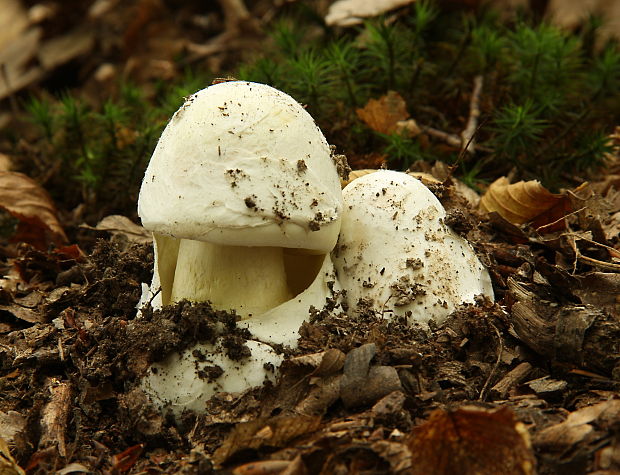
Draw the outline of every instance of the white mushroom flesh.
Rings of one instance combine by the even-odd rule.
[[[205,242],[182,239],[180,243],[175,275],[170,298],[173,303],[184,299],[195,301],[210,301],[215,308],[234,309],[243,317],[248,318],[254,315],[259,315],[292,298],[287,281],[282,248],[266,247],[225,246]]]
[[[204,412],[206,403],[216,392],[240,392],[252,387],[262,385],[265,380],[275,380],[275,369],[281,364],[283,357],[279,355],[268,345],[254,341],[246,341],[252,356],[237,361],[230,359],[219,340],[215,344],[197,344],[180,353],[173,353],[163,361],[152,365],[147,375],[141,380],[141,386],[154,404],[163,409],[171,411],[177,418],[186,410],[192,410],[199,413]],[[209,377],[210,369],[221,370],[221,376]],[[198,353],[201,357],[197,358]]]

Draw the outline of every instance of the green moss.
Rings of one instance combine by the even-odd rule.
[[[286,15],[272,21],[261,55],[229,72],[237,78],[271,84],[305,103],[331,142],[355,161],[356,156],[384,153],[391,167],[405,169],[418,160],[441,160],[458,166],[456,173],[472,186],[515,170],[520,179],[540,178],[547,186],[558,187],[575,175],[583,176],[600,166],[609,147],[606,137],[620,121],[620,51],[615,43],[597,51],[593,48],[598,19],[586,24],[580,34],[571,34],[524,16],[514,21],[503,21],[492,11],[471,12],[440,9],[430,1],[418,1],[394,15],[370,20],[357,27],[348,29],[328,28],[308,3],[298,2],[286,9]],[[157,140],[168,119],[187,96],[209,84],[212,79],[188,70],[180,81],[157,83],[148,99],[142,87],[127,83],[121,84],[115,97],[96,108],[74,95],[65,94],[57,98],[32,97],[25,105],[29,121],[36,124],[26,152],[15,137],[16,152],[31,174],[43,181],[62,208],[69,209],[85,202],[91,221],[113,212],[133,215],[141,178]],[[432,137],[427,140],[395,134],[385,135],[370,130],[357,116],[356,109],[394,89],[406,100],[408,113],[420,124],[459,136],[467,122],[474,77],[484,77],[480,105],[481,113],[474,142],[481,147],[475,155],[465,154]]]
[[[474,76],[483,75],[484,83],[480,105],[482,113],[475,141],[485,150],[458,162],[470,182],[473,169],[479,179],[489,179],[515,169],[522,179],[541,178],[548,186],[556,187],[566,183],[563,177],[587,173],[601,164],[607,147],[604,138],[620,120],[620,53],[615,43],[595,53],[592,48],[594,31],[599,24],[594,20],[584,27],[581,35],[567,33],[543,22],[522,16],[516,21],[501,21],[494,11],[482,11],[475,15],[470,12],[440,10],[431,1],[417,2],[397,16],[370,20],[361,26],[345,30],[307,24],[301,15],[288,17],[285,23],[276,23],[265,56],[237,69],[238,78],[264,82],[284,90],[306,104],[332,142],[350,156],[383,151],[392,166],[408,167],[415,160],[433,158],[456,164],[459,150],[451,150],[433,138],[429,149],[424,148],[417,139],[398,136],[382,136],[370,130],[357,119],[355,109],[393,89],[407,100],[408,111],[419,123],[458,135],[466,125]]]
[[[117,95],[98,107],[94,107],[76,95],[66,92],[57,98],[49,97],[42,98],[32,97],[25,103],[27,118],[35,127],[34,136],[25,152],[16,142],[15,155],[21,156],[21,161],[33,177],[43,182],[59,206],[68,209],[84,204],[87,221],[95,221],[108,214],[117,213],[135,216],[135,205],[143,173],[160,134],[172,113],[182,104],[184,98],[209,84],[211,80],[188,72],[181,81],[171,84],[162,83],[157,85],[154,99],[147,99],[141,88],[130,83],[121,84]]]

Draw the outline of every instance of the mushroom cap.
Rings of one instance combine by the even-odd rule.
[[[178,238],[206,241],[224,245],[251,246],[270,246],[307,249],[323,253],[333,249],[339,232],[342,198],[338,173],[328,143],[312,118],[301,105],[288,95],[269,86],[250,82],[232,81],[210,86],[189,97],[172,118],[163,132],[147,168],[139,195],[138,212],[146,229]]]
[[[475,296],[481,294],[493,297],[492,285],[488,273],[467,241],[456,234],[444,224],[445,210],[437,198],[418,180],[404,173],[382,170],[354,180],[343,191],[345,204],[339,241],[332,254],[334,263],[342,288],[346,290],[349,307],[359,311],[371,309],[386,316],[407,316],[409,321],[423,323],[433,318],[438,324],[461,303],[473,302]]]

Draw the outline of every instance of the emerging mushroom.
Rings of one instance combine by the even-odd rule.
[[[244,318],[260,315],[287,301],[307,288],[316,277],[325,257],[335,245],[340,228],[342,201],[339,179],[327,142],[313,120],[303,107],[288,95],[263,84],[235,81],[213,85],[189,97],[164,130],[146,171],[139,198],[138,211],[145,228],[153,232],[156,251],[154,284],[162,289],[154,305],[167,305],[183,299],[194,301],[210,301],[218,309],[234,309]]]
[[[357,178],[343,189],[345,204],[340,237],[333,258],[341,286],[346,290],[349,307],[355,312],[371,310],[389,317],[395,315],[408,317],[409,322],[425,323],[432,319],[439,323],[460,304],[473,301],[476,295],[494,296],[488,271],[480,262],[469,244],[444,224],[445,210],[437,198],[418,180],[402,172],[382,170]]]
[[[150,291],[143,298],[157,308],[186,299],[192,301],[210,301],[214,308],[236,311],[253,336],[247,343],[252,355],[237,362],[229,358],[222,349],[221,339],[212,344],[198,344],[153,365],[141,386],[157,406],[170,408],[177,417],[186,409],[202,410],[206,401],[217,391],[240,391],[259,384],[270,377],[283,358],[272,349],[272,344],[296,346],[300,324],[309,316],[310,307],[322,309],[339,289],[330,255],[339,235],[342,195],[336,164],[325,138],[305,109],[291,97],[267,85],[235,81],[213,85],[191,96],[174,115],[162,134],[146,171],[139,197],[138,212],[145,228],[154,233],[155,269]]]

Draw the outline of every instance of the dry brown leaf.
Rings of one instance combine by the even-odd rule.
[[[330,7],[325,19],[326,23],[331,26],[353,26],[362,22],[364,18],[373,17],[414,2],[416,0],[340,0],[333,3]]]
[[[135,223],[125,216],[119,215],[110,215],[105,217],[94,227],[84,224],[83,223],[80,227],[93,230],[110,232],[113,236],[121,235],[126,237],[128,241],[143,244],[150,244],[153,238],[151,233],[141,226]]]
[[[304,355],[289,359],[289,364],[298,365],[305,365],[315,368],[313,372],[309,375],[320,377],[330,375],[340,371],[343,368],[345,359],[345,354],[341,351],[337,349],[329,349],[323,352]]]
[[[599,17],[603,21],[600,27],[597,31],[597,45],[602,46],[611,38],[620,39],[620,2],[612,0],[550,0],[547,9],[546,14],[551,23],[563,28],[574,30],[587,23],[589,18],[593,16]]]
[[[597,438],[593,424],[607,426],[617,424],[620,419],[620,400],[608,400],[591,406],[587,406],[570,413],[566,420],[558,424],[546,428],[537,434],[534,440],[534,444],[539,447],[564,451],[569,449],[578,443],[591,442]]]
[[[358,117],[372,129],[380,133],[386,134],[390,134],[397,131],[397,123],[406,119],[410,116],[407,110],[405,100],[396,92],[390,90],[387,94],[378,99],[372,99],[362,108],[356,110]]]
[[[321,423],[321,418],[314,416],[278,416],[267,419],[263,418],[237,424],[231,433],[213,455],[213,459],[217,465],[221,464],[238,451],[249,448],[254,449],[264,446],[281,447],[289,441],[302,435],[316,431]]]
[[[12,411],[4,412],[0,411],[0,438],[10,442],[15,440],[17,436],[25,432],[26,428],[26,417],[19,413],[20,412]]]
[[[501,177],[491,184],[481,199],[480,204],[481,211],[487,213],[496,212],[503,218],[513,224],[523,224],[533,222],[537,228],[558,221],[570,211],[570,202],[567,196],[552,193],[542,186],[538,180],[520,181],[511,185],[506,177]],[[562,229],[563,223],[559,223]]]
[[[523,424],[517,421],[510,409],[487,410],[475,407],[463,407],[453,411],[436,410],[430,416],[427,422],[414,429],[408,443],[412,456],[412,475],[432,473],[436,475],[462,473],[475,473],[479,475],[493,475],[497,474],[512,475],[534,474],[535,461],[531,448],[527,431]]]
[[[67,238],[56,216],[56,209],[48,193],[33,180],[24,174],[13,172],[0,172],[0,206],[20,221],[17,231],[11,241],[18,242],[27,242],[39,249],[45,249],[52,243],[59,245],[67,242]]]
[[[12,456],[9,449],[7,442],[0,436],[0,475],[25,475],[26,472],[17,464],[15,460]]]

